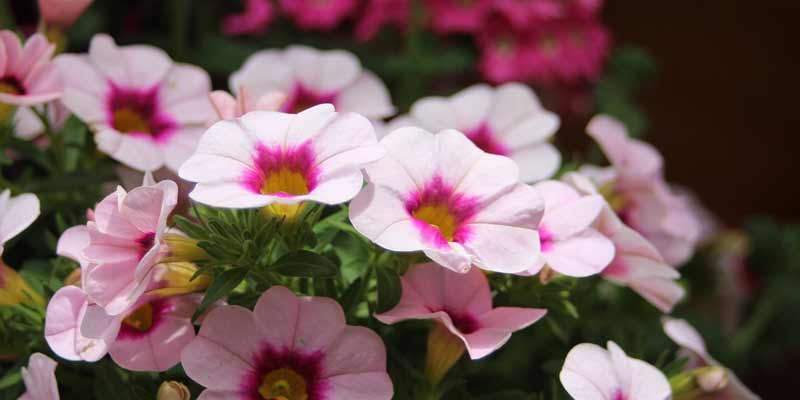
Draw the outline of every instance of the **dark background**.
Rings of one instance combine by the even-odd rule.
[[[649,119],[647,138],[665,155],[667,176],[669,180],[691,187],[709,208],[729,224],[739,224],[748,216],[755,214],[770,214],[785,222],[797,222],[800,216],[796,153],[800,147],[800,50],[800,2],[793,0],[743,1],[727,0],[626,1],[608,0],[605,9],[605,21],[611,26],[616,44],[633,44],[647,49],[655,59],[658,67],[655,81],[641,93],[640,99]]]

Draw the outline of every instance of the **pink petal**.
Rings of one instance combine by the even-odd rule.
[[[329,93],[336,92],[355,82],[361,72],[361,65],[357,58],[350,52],[339,50],[322,51],[308,47],[295,45],[287,48],[284,53],[286,60],[294,69],[295,76],[305,87],[319,93]]]
[[[0,194],[0,245],[6,242],[20,233],[33,223],[40,214],[40,206],[38,198],[33,194],[27,193],[12,197],[10,195],[10,191],[7,189]]]
[[[548,265],[556,271],[562,274],[575,277],[583,277],[599,273],[609,265],[615,254],[615,247],[610,240],[595,230],[590,228],[565,240],[555,241],[547,251],[542,253]]]
[[[619,383],[614,371],[608,352],[601,347],[593,344],[585,343],[574,346],[567,355],[559,377],[562,384],[571,397],[576,399],[597,400],[609,400],[612,396],[619,387]]]
[[[529,228],[487,223],[469,223],[470,235],[464,246],[468,252],[475,257],[474,264],[485,270],[507,273],[515,273],[524,271],[530,268],[532,262],[539,257],[540,251],[538,232]]]
[[[707,351],[705,343],[698,331],[685,320],[667,317],[662,317],[662,327],[667,336],[678,345],[691,351],[710,364],[717,364],[715,360],[711,357]]]
[[[355,82],[343,89],[336,99],[336,106],[339,110],[356,112],[370,119],[380,119],[388,117],[392,115],[396,112],[395,108],[392,104],[389,92],[384,84],[377,76],[370,72],[364,71],[361,75]]]
[[[59,396],[55,372],[57,363],[53,360],[41,353],[34,353],[29,358],[28,367],[21,367],[21,373],[27,392],[19,399],[44,400],[58,400]]]
[[[541,104],[536,95],[529,86],[515,82],[511,82],[495,87],[493,103],[488,113],[488,121],[492,129],[499,132],[503,132],[522,117],[532,112],[541,110]]]
[[[336,399],[359,400],[388,400],[392,398],[393,392],[393,386],[389,375],[382,371],[380,372],[371,372],[355,373],[335,376],[327,379],[327,381],[331,386],[330,390],[331,398]]]
[[[380,337],[374,332],[366,327],[356,326],[347,326],[337,332],[335,336],[328,344],[323,361],[324,378],[330,378],[338,376],[369,372],[379,372],[385,374],[386,366],[386,350]]]
[[[207,315],[197,336],[181,351],[181,362],[188,376],[198,383],[214,391],[239,391],[242,380],[247,378],[254,367],[254,358],[258,351],[261,338],[252,313],[248,310],[238,306],[223,306],[213,310]],[[232,328],[237,334],[232,335]]]
[[[187,64],[174,63],[162,83],[160,94],[165,105],[170,107],[177,103],[187,100],[195,100],[206,99],[211,89],[211,82],[208,73],[203,69],[196,66]],[[197,109],[203,113],[202,115],[193,116],[193,120],[199,121],[202,116],[213,117],[210,101],[202,108]]]
[[[498,307],[480,315],[479,322],[482,328],[487,329],[496,329],[505,330],[511,332],[523,329],[533,324],[543,317],[548,311],[544,309],[509,307]]]
[[[558,170],[561,164],[561,155],[554,145],[548,143],[540,143],[519,148],[512,149],[509,157],[518,165],[520,172],[520,180],[523,182],[533,182],[552,177]]]
[[[176,365],[180,362],[181,351],[189,344],[195,336],[194,328],[189,318],[167,315],[149,332],[144,336],[133,338],[118,338],[108,352],[115,362],[122,367],[132,371],[154,371],[159,372],[164,371]]]
[[[97,34],[92,39],[89,51],[89,58],[95,67],[99,70],[116,84],[129,85],[135,84],[130,77],[126,58],[123,53],[117,46],[113,39],[109,35],[103,34]]]
[[[419,232],[406,211],[404,201],[397,196],[396,192],[384,187],[369,184],[350,202],[349,219],[356,229],[380,246],[393,251],[416,251],[424,248]]]

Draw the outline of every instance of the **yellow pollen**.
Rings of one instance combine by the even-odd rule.
[[[0,103],[0,121],[4,120],[13,113],[15,109],[14,105],[4,103]],[[0,93],[13,94],[15,95],[20,93],[18,89],[15,85],[10,84],[0,81]]]
[[[258,390],[264,400],[307,400],[308,396],[306,388],[306,383],[303,377],[294,371],[288,368],[281,368],[270,372],[264,376],[262,383]]]
[[[443,204],[434,204],[432,205],[424,205],[415,210],[412,214],[415,218],[425,222],[437,229],[447,241],[452,241],[457,227],[456,222],[447,205]]]
[[[114,111],[113,116],[113,120],[114,128],[119,131],[124,133],[135,132],[140,132],[149,133],[151,130],[149,125],[145,118],[139,113],[127,107],[123,107]]]
[[[20,92],[16,86],[8,83],[0,82],[0,93],[13,94],[20,94]]]
[[[614,188],[614,182],[609,182],[599,188],[599,193],[605,198],[607,202],[616,213],[624,209],[627,203],[624,197],[618,192]]]
[[[304,195],[309,193],[308,185],[303,174],[286,168],[282,168],[269,174],[262,185],[261,194],[270,194],[283,193],[295,196],[300,195]]]
[[[149,304],[144,304],[136,309],[123,320],[123,324],[141,332],[144,332],[150,329],[153,323],[153,307]]]

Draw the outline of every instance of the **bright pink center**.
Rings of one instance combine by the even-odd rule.
[[[148,138],[154,141],[161,143],[167,140],[177,130],[178,124],[161,106],[159,95],[160,87],[156,85],[146,89],[122,87],[111,82],[110,90],[106,97],[108,124],[119,132]]]
[[[242,399],[263,400],[265,389],[270,389],[270,386],[285,384],[286,392],[298,392],[298,384],[303,384],[302,391],[307,395],[306,400],[324,400],[329,398],[327,394],[330,390],[330,384],[323,377],[323,364],[324,354],[320,351],[309,353],[303,353],[285,348],[275,348],[265,342],[251,363],[256,367],[244,378],[240,385],[240,395]],[[287,375],[294,377],[286,382],[265,382],[265,378],[277,371],[291,371]]]
[[[477,212],[479,201],[475,198],[464,194],[458,193],[437,174],[421,189],[410,194],[405,201],[405,208],[420,231],[424,240],[442,248],[448,247],[448,242],[464,243],[469,237],[469,232],[468,224]]]
[[[268,147],[261,143],[257,145],[253,160],[254,168],[246,171],[241,180],[243,185],[250,191],[254,193],[272,195],[282,197],[289,197],[307,194],[318,185],[319,171],[315,166],[316,155],[309,140],[300,145],[285,147],[280,146]]]
[[[617,389],[612,396],[612,400],[627,400],[627,396],[623,393],[621,389]]]
[[[553,243],[554,242],[553,235],[545,226],[541,226],[537,229],[539,234],[541,251],[546,252],[552,249]]]
[[[153,247],[155,239],[155,232],[147,232],[142,235],[135,240],[140,259]]]
[[[330,103],[335,103],[336,97],[336,93],[322,94],[311,91],[299,83],[296,83],[292,91],[282,105],[280,111],[290,113],[298,113],[319,104]]]
[[[469,314],[464,314],[452,313],[448,312],[448,316],[449,315],[454,325],[461,333],[465,334],[469,334],[474,332],[480,329],[480,324],[477,319]]]
[[[487,123],[482,123],[480,126],[466,133],[466,136],[479,148],[488,153],[500,155],[508,155],[509,151],[505,145],[498,140]]]

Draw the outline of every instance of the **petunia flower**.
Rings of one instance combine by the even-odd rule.
[[[44,336],[51,349],[61,357],[70,360],[96,361],[108,354],[121,367],[135,371],[164,371],[176,365],[180,360],[180,352],[194,337],[195,333],[191,318],[199,302],[199,295],[190,295],[167,297],[144,295],[119,315],[113,316],[106,314],[103,309],[91,303],[84,292],[76,286],[66,286],[58,290],[51,300],[46,313]]]
[[[0,256],[3,254],[4,244],[19,234],[34,222],[40,213],[40,206],[38,198],[33,194],[27,193],[12,197],[9,189],[0,192]]]
[[[509,19],[513,26],[518,29],[525,29],[538,24],[555,20],[568,19],[576,19],[580,20],[595,19],[604,2],[603,0],[535,0],[531,1],[525,0],[499,0],[494,3],[494,9]]]
[[[286,95],[277,91],[270,92],[263,95],[254,102],[249,92],[246,88],[242,87],[238,90],[235,98],[225,91],[214,91],[210,93],[209,97],[218,118],[214,120],[231,120],[238,118],[251,111],[278,111],[286,99]]]
[[[671,398],[671,388],[666,376],[656,368],[644,361],[627,356],[623,350],[613,342],[609,341],[607,345],[607,350],[594,344],[583,343],[573,347],[567,355],[559,376],[561,383],[572,398],[583,400],[666,400]]]
[[[304,30],[316,30],[327,31],[331,30],[337,26],[346,18],[353,14],[359,3],[355,0],[330,0],[326,1],[308,0],[278,0],[283,12],[293,19],[297,26]]]
[[[60,74],[55,64],[50,61],[54,50],[54,45],[48,42],[43,34],[35,34],[28,39],[23,47],[18,36],[12,30],[0,30],[0,53],[2,57],[0,64],[0,120],[5,119],[13,110],[17,106],[31,106],[45,103],[56,99],[62,95],[63,88]]]
[[[610,239],[614,246],[614,258],[602,272],[604,278],[621,285],[628,286],[664,313],[669,313],[672,309],[685,295],[685,290],[677,281],[680,277],[680,273],[672,267],[666,263],[658,251],[648,240],[624,223],[617,215],[608,203],[604,202],[603,209],[593,226],[598,231]],[[599,195],[598,190],[589,179],[579,173],[568,173],[563,179],[584,195]]]
[[[604,208],[605,202],[601,196],[594,194],[581,195],[577,190],[562,182],[549,180],[538,183],[533,187],[544,197],[545,211],[538,228],[541,251],[541,256],[533,267],[525,273],[536,275],[545,265],[560,274],[577,277],[583,277],[599,273],[608,266],[614,257],[615,251],[612,241],[592,227]]]
[[[527,49],[526,69],[531,81],[541,84],[559,83],[568,85],[572,85],[596,81],[602,72],[611,49],[611,40],[608,28],[595,19],[564,19],[551,22],[536,24],[530,31],[529,35],[530,45]]]
[[[418,128],[409,127],[396,130],[382,139],[380,145],[387,151],[387,156],[366,168],[369,184],[350,204],[350,220],[355,228],[383,248],[398,252],[424,251],[427,256],[444,267],[465,273],[473,264],[483,269],[500,272],[514,273],[526,270],[539,255],[539,236],[536,230],[542,215],[543,201],[536,190],[519,182],[518,166],[511,159],[483,152],[463,134],[453,129],[434,134]]]
[[[759,396],[749,390],[730,369],[724,367],[708,353],[704,340],[697,330],[685,320],[667,317],[662,318],[662,327],[667,336],[682,348],[681,354],[689,357],[687,368],[692,369],[709,366],[722,368],[725,372],[724,377],[719,385],[709,388],[708,398],[719,400],[760,400]]]
[[[189,195],[193,200],[216,207],[239,208],[269,207],[280,213],[278,206],[291,206],[310,201],[326,204],[339,204],[351,199],[362,189],[363,177],[360,168],[382,157],[385,151],[378,145],[372,124],[365,118],[355,113],[337,113],[330,104],[313,107],[296,115],[277,112],[253,111],[234,121],[221,121],[213,125],[203,136],[196,152],[178,171],[181,178],[198,184]]]
[[[524,30],[514,29],[509,20],[501,15],[493,15],[475,36],[477,46],[480,50],[480,58],[477,66],[479,71],[487,81],[494,83],[501,83],[515,81],[527,81],[531,79],[528,63],[532,45],[529,32]]]
[[[411,2],[408,0],[367,0],[364,12],[358,19],[355,30],[355,35],[358,40],[364,42],[373,39],[386,25],[390,25],[403,32],[407,30],[411,12]]]
[[[35,353],[30,356],[27,367],[21,367],[21,375],[27,391],[17,400],[58,400],[60,399],[55,373],[57,363],[45,355],[40,353]]]
[[[251,55],[240,69],[230,76],[230,90],[234,92],[245,86],[254,98],[258,98],[267,93],[276,91],[286,93],[287,98],[279,111],[297,113],[317,104],[332,103],[338,111],[359,113],[371,119],[378,119],[390,116],[395,113],[388,90],[380,79],[372,73],[363,69],[359,60],[352,53],[342,50],[330,50],[324,51],[304,46],[291,46],[283,50],[264,50]]]
[[[84,12],[95,0],[38,0],[38,5],[40,14],[45,23],[59,26],[63,28],[69,28]]]
[[[628,137],[627,131],[622,123],[608,116],[602,115],[593,118],[587,127],[588,134],[596,140],[611,163],[609,169],[585,168],[581,170],[593,177],[595,182],[607,195],[615,210],[626,223],[646,238],[655,246],[670,265],[678,266],[684,263],[692,254],[700,234],[700,224],[685,197],[675,194],[664,181],[661,155],[649,144]]]
[[[211,86],[208,74],[200,68],[191,65],[174,63],[164,51],[153,46],[137,45],[118,47],[110,36],[98,33],[92,40],[88,55],[62,54],[55,59],[65,79],[63,104],[93,129],[99,150],[128,166],[141,171],[154,171],[165,165],[175,172],[194,150],[206,124],[214,115],[208,96]]]
[[[489,0],[467,0],[463,1],[455,0],[425,0],[424,5],[430,18],[429,22],[432,30],[439,34],[462,33],[477,33],[482,29],[492,9],[493,2]]]
[[[222,29],[223,33],[229,36],[254,35],[254,36],[263,34],[268,26],[274,18],[276,13],[273,4],[268,0],[244,0],[245,9],[239,13],[228,15],[222,20]]]
[[[461,340],[471,359],[480,359],[499,349],[510,339],[513,332],[526,328],[544,316],[547,311],[543,309],[510,307],[493,307],[491,289],[484,273],[478,269],[472,269],[465,273],[459,273],[443,268],[433,263],[413,265],[402,277],[402,296],[399,303],[392,310],[374,315],[378,320],[387,324],[394,324],[401,321],[415,319],[432,319],[445,326],[449,332]]]
[[[196,338],[183,350],[181,358],[183,367],[189,377],[206,388],[197,399],[274,398],[320,400],[389,400],[393,393],[392,383],[386,371],[386,352],[380,337],[368,328],[346,325],[345,317],[340,305],[331,299],[322,297],[298,297],[285,287],[273,286],[260,297],[253,311],[237,306],[223,306],[215,309],[207,315]]]
[[[527,86],[517,83],[509,83],[493,88],[484,84],[473,85],[448,98],[438,97],[429,97],[418,100],[412,105],[407,123],[432,132],[437,132],[447,129],[455,129],[463,133],[485,152],[509,157],[517,163],[520,169],[520,179],[525,182],[537,181],[552,176],[558,169],[561,159],[560,153],[549,141],[558,129],[561,120],[557,115],[543,108],[535,93]]]
[[[120,187],[101,201],[94,210],[94,220],[87,223],[87,230],[90,238],[89,243],[82,251],[81,255],[90,263],[94,265],[86,270],[83,288],[91,301],[103,307],[109,315],[118,315],[135,303],[153,279],[154,267],[160,258],[168,251],[168,247],[164,241],[167,219],[177,203],[177,184],[168,180],[139,187],[127,192]]]

